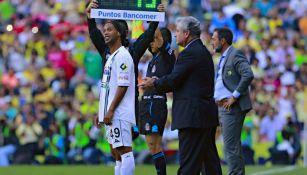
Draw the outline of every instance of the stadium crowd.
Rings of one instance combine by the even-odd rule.
[[[69,163],[112,163],[109,146],[104,136],[104,129],[99,129],[94,126],[94,119],[98,112],[99,82],[102,76],[101,57],[89,40],[88,33],[87,18],[85,11],[88,1],[77,0],[0,0],[0,166],[6,166],[10,164]],[[227,26],[234,32],[235,47],[242,49],[247,56],[252,67],[255,77],[251,87],[251,97],[253,101],[253,110],[249,112],[245,120],[241,138],[246,155],[254,154],[254,145],[263,142],[270,142],[274,146],[270,149],[272,156],[278,151],[285,151],[290,160],[288,163],[294,163],[300,156],[301,151],[303,123],[307,121],[307,43],[307,1],[301,0],[172,0],[166,2],[166,21],[158,25],[168,27],[173,33],[174,40],[171,45],[177,54],[184,48],[177,47],[174,34],[176,17],[190,15],[198,18],[202,23],[202,33],[201,37],[205,45],[212,50],[210,42],[212,33],[215,28]],[[165,130],[164,138],[165,148],[170,162],[176,162],[177,158],[172,142],[177,139],[177,131],[170,131],[169,121]],[[149,154],[143,136],[134,141],[134,148],[137,163],[147,163]],[[145,54],[139,66],[140,80],[146,71],[149,56]],[[214,62],[217,63],[219,55],[214,55]],[[217,137],[217,141],[222,138]],[[253,163],[253,159],[248,162]]]

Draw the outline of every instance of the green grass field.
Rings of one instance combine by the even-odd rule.
[[[73,166],[15,166],[0,168],[0,175],[113,175],[113,167],[111,166],[99,165],[101,166],[77,166],[71,165]],[[251,166],[246,166],[246,175],[268,175],[266,174],[274,175],[307,175],[307,168],[299,167],[276,166],[268,168],[267,167]],[[155,175],[155,171],[153,166],[147,165],[139,165],[136,167],[136,171],[135,175]],[[169,175],[175,175],[177,170],[178,166],[174,165],[169,165],[167,169]],[[223,174],[226,174],[226,167],[223,167]]]

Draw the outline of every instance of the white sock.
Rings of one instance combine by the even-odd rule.
[[[115,175],[121,175],[120,170],[121,172],[121,161],[116,161],[116,164],[114,168],[115,172]]]
[[[122,174],[120,175],[134,175],[134,171],[135,167],[134,157],[132,152],[127,152],[129,153],[126,153],[122,155],[121,156],[122,161],[120,173]]]

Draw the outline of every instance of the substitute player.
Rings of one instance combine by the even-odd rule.
[[[158,26],[158,22],[150,22],[148,29],[132,44],[130,46],[128,40],[123,41],[123,45],[128,48],[129,51],[133,59],[135,70],[136,83],[137,83],[138,71],[138,64],[141,58],[149,46],[149,45],[153,40],[154,35],[156,30]],[[106,45],[105,45],[103,36],[98,28],[97,28],[95,20],[90,18],[90,10],[93,8],[98,8],[99,6],[97,0],[92,0],[89,4],[86,11],[87,12],[88,20],[88,26],[89,30],[90,38],[92,42],[95,46],[102,58],[104,58],[108,51]],[[138,92],[138,88],[136,87],[135,105],[136,109],[135,108],[136,114],[136,118],[138,118],[138,107],[139,107],[138,98],[139,93]],[[127,22],[123,20],[117,20],[125,29],[128,35],[129,28],[128,30],[128,27]],[[133,135],[135,139],[138,135],[138,128],[134,126],[133,131]],[[163,12],[164,8],[163,4],[159,4],[158,8],[157,9],[158,11]]]
[[[140,102],[139,125],[140,129],[140,133],[146,135],[146,141],[150,150],[156,169],[158,175],[166,175],[166,163],[164,154],[162,150],[162,136],[167,117],[167,103],[166,94],[160,93],[153,89],[149,90],[145,90],[145,91]],[[173,52],[170,48],[171,38],[171,32],[166,28],[156,30],[153,42],[150,43],[149,51],[154,55],[148,66],[146,77],[156,77],[158,78],[168,74],[172,71],[175,61],[175,56]]]
[[[135,166],[133,153],[132,150],[132,132],[131,128],[135,125],[135,103],[131,103],[131,99],[135,99],[135,76],[133,59],[130,54],[122,44],[122,41],[126,39],[126,33],[124,29],[117,21],[112,21],[110,20],[105,23],[103,27],[103,35],[105,43],[108,46],[110,54],[105,64],[104,69],[100,94],[99,115],[99,123],[104,123],[106,127],[108,141],[112,146],[113,152],[114,152],[121,157],[121,162],[117,161],[115,168],[115,175],[133,175]]]

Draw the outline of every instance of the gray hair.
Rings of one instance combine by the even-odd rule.
[[[184,16],[186,17],[181,17],[177,18],[176,23],[177,28],[183,31],[189,31],[192,37],[193,36],[199,37],[201,33],[200,24],[200,22],[195,18],[191,16]]]

